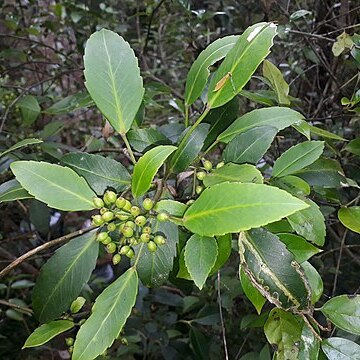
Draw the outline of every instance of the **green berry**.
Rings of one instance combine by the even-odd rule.
[[[203,165],[206,170],[209,171],[212,169],[212,163],[208,160],[203,160]]]
[[[116,251],[117,247],[115,243],[113,242],[108,243],[106,246],[106,250],[107,248],[108,253],[114,253]]]
[[[168,220],[169,219],[169,215],[167,213],[161,212],[162,213],[158,213],[157,216],[157,220],[160,222],[164,222]]]
[[[195,201],[194,199],[191,199],[187,201],[186,204],[187,206],[188,204],[188,206],[193,204]]]
[[[107,232],[102,232],[98,234],[97,237],[97,241],[102,242],[108,237],[108,236]]]
[[[111,211],[109,211],[105,212],[102,216],[103,220],[106,222],[111,222],[109,221],[113,220],[114,216],[114,213]]]
[[[92,216],[92,221],[93,225],[100,226],[104,224],[104,220],[101,215],[96,215]]]
[[[126,203],[126,199],[122,197],[120,197],[116,200],[115,204],[117,208],[122,209],[125,205]]]
[[[93,202],[94,206],[98,209],[101,209],[104,205],[104,204],[103,200],[97,197],[95,197],[93,198]]]
[[[116,218],[117,218],[122,221],[124,221],[128,220],[130,216],[126,213],[121,211],[119,212],[118,212],[115,214]]]
[[[131,248],[129,247],[131,246],[126,245],[124,246],[122,246],[119,252],[121,255],[126,255]]]
[[[145,216],[139,215],[141,216],[137,216],[135,219],[135,224],[141,227],[145,225],[147,220]]]
[[[198,180],[203,181],[207,174],[203,171],[201,171],[197,173],[196,176]]]
[[[226,164],[223,162],[224,161],[220,162],[216,165],[216,168],[220,168],[224,166]]]
[[[139,242],[137,241],[139,240],[134,237],[132,237],[128,239],[129,243],[129,244],[134,246],[138,245]]]
[[[203,186],[197,185],[195,189],[196,194],[200,194],[203,190]]]
[[[112,232],[116,230],[116,224],[114,223],[109,223],[107,227],[107,230],[110,232]]]
[[[134,232],[133,228],[129,227],[130,226],[125,226],[122,230],[123,235],[127,238],[131,238],[133,236]]]
[[[135,217],[139,215],[140,215],[140,208],[136,206],[132,206],[130,210],[131,215]]]
[[[101,208],[99,212],[100,214],[101,215],[102,215],[109,210],[105,207],[104,207],[102,208]]]
[[[144,233],[151,234],[152,230],[150,226],[145,226],[144,228],[143,226],[142,233]]]
[[[130,248],[130,249],[126,254],[127,257],[131,259],[132,258],[135,256],[134,250]]]
[[[142,205],[145,210],[148,211],[152,209],[154,204],[152,200],[149,198],[145,198]]]
[[[74,343],[74,338],[70,337],[69,338],[65,338],[66,345],[68,346],[72,346]]]
[[[68,348],[68,351],[71,355],[73,352],[73,346],[71,346]]]
[[[157,245],[154,243],[156,242],[150,241],[147,244],[147,246],[150,252],[155,252],[157,249]]]
[[[142,233],[144,234],[141,234],[140,239],[141,242],[146,243],[150,241],[150,234],[146,233]]]
[[[103,246],[104,245],[107,245],[112,242],[112,240],[110,236],[106,236],[108,237],[102,241]]]
[[[124,210],[130,212],[132,206],[130,202],[131,201],[125,200],[125,205],[123,207]]]
[[[161,235],[157,235],[155,236],[153,241],[158,245],[164,245],[166,243],[166,239]]]
[[[105,204],[110,205],[115,203],[117,199],[116,193],[112,191],[106,191],[103,197]]]
[[[121,255],[120,254],[116,254],[112,257],[112,261],[113,265],[116,265],[120,263],[121,259]]]
[[[125,226],[130,227],[133,229],[135,228],[135,222],[131,221],[127,221],[125,224]]]

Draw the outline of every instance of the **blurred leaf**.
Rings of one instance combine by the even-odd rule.
[[[360,137],[349,142],[349,143],[345,148],[345,150],[349,152],[358,156],[360,156]]]
[[[40,113],[41,110],[38,101],[35,96],[29,95],[25,95],[27,96],[22,97],[17,103],[20,109],[24,124],[26,125],[30,125],[34,123],[38,117]]]
[[[25,139],[18,142],[17,143],[6,150],[0,153],[0,157],[4,156],[4,155],[9,153],[17,149],[28,146],[34,144],[38,144],[43,142],[42,140],[34,138],[27,138],[29,139]]]
[[[313,305],[318,301],[319,301],[323,293],[323,283],[322,279],[320,275],[317,271],[309,262],[306,261],[301,264],[301,266],[303,269],[311,290],[311,302]]]
[[[162,133],[155,129],[151,128],[146,128],[144,129],[138,129],[130,130],[128,134],[128,139],[132,148],[139,152],[142,152],[151,146],[158,145],[166,145],[171,143]]]
[[[69,113],[78,109],[94,106],[94,103],[90,96],[87,92],[81,92],[76,94],[68,96],[62,99],[43,111],[44,113],[54,115]]]
[[[1,184],[0,187],[0,203],[5,202],[9,202],[11,201],[24,199],[33,198],[33,196],[28,193],[21,185],[16,179],[13,179],[8,181]]]
[[[360,233],[360,206],[354,206],[352,207],[339,209],[338,214],[339,219],[344,226],[355,232]]]

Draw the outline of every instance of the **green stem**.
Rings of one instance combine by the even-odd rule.
[[[189,124],[189,106],[187,105],[185,105],[185,128],[187,128]]]
[[[126,135],[127,134],[120,134],[124,142],[129,153],[131,159],[134,165],[136,164],[136,160],[134,155],[127,138]]]

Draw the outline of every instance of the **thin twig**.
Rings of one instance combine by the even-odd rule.
[[[6,306],[22,311],[23,311],[29,314],[31,314],[34,312],[31,309],[24,307],[21,306],[13,303],[7,302],[9,301],[1,300],[0,298],[0,304]]]
[[[348,228],[347,230],[346,228],[341,239],[340,249],[339,251],[339,255],[336,268],[334,279],[332,292],[332,296],[334,296],[336,292],[337,283],[338,279],[339,272],[342,256],[343,251],[345,244],[346,237],[348,232]]]
[[[223,346],[224,346],[225,358],[227,360],[229,359],[228,353],[226,336],[226,332],[223,315],[221,297],[221,293],[220,286],[221,280],[220,276],[220,272],[218,269],[217,278],[217,288],[218,286],[217,292],[218,302],[220,318],[222,332]]]

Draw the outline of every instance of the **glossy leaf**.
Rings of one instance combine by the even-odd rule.
[[[320,348],[320,342],[318,338],[316,337],[307,324],[304,323],[301,334],[300,348],[299,351],[298,359],[300,360],[319,359],[318,356]]]
[[[170,215],[177,217],[182,217],[185,212],[188,206],[180,202],[168,199],[158,201],[153,209],[158,212],[164,211]]]
[[[232,246],[232,238],[231,234],[224,234],[226,235],[216,237],[217,246],[218,250],[218,254],[214,265],[212,269],[211,270],[210,275],[213,274],[219,270],[227,261],[231,254]]]
[[[48,108],[42,111],[45,113],[53,115],[60,114],[68,113],[74,111],[78,109],[90,107],[95,105],[89,94],[86,92],[79,92],[79,93],[72,95],[66,97],[55,103]]]
[[[266,302],[266,299],[259,291],[251,282],[248,277],[248,276],[240,266],[240,268],[239,275],[242,288],[246,296],[254,306],[259,316],[263,307]]]
[[[9,202],[11,201],[24,199],[33,198],[33,196],[28,193],[15,178],[0,185],[0,203],[5,202]]]
[[[97,297],[90,316],[80,328],[75,341],[72,360],[90,360],[94,359],[105,351],[109,347],[119,335],[135,303],[138,290],[138,278],[136,269],[132,267],[123,274],[109,286]]]
[[[239,134],[244,132],[252,128],[262,126],[268,126],[277,128],[279,131],[303,119],[303,115],[291,109],[284,107],[275,107],[277,106],[260,109],[256,109],[245,114],[237,119],[222,133],[218,137],[218,141],[225,143],[227,143]]]
[[[290,105],[289,94],[289,86],[286,81],[285,81],[281,72],[277,67],[268,60],[264,60],[263,65],[263,75],[270,83],[277,96],[277,100],[280,105]]]
[[[189,106],[194,103],[196,99],[200,96],[204,89],[207,81],[210,74],[209,67],[226,56],[229,51],[235,44],[239,37],[240,36],[232,35],[218,39],[213,42],[204,50],[200,54],[191,67],[187,77],[185,89],[185,105]]]
[[[138,65],[138,61],[133,51],[125,40],[114,32],[106,29],[103,29],[92,34],[86,44],[85,50],[84,61],[85,68],[84,73],[86,81],[85,85],[95,103],[116,131],[123,135],[129,130],[141,104],[144,92],[143,83]]]
[[[25,139],[18,142],[9,148],[4,151],[0,153],[0,157],[1,157],[11,152],[20,148],[35,144],[38,144],[43,142],[44,141],[39,139],[33,138],[27,138],[29,139]]]
[[[274,162],[272,177],[280,177],[292,174],[302,169],[311,164],[320,157],[323,151],[324,147],[324,142],[320,141],[307,141],[296,145],[292,147],[286,151]]]
[[[315,126],[309,125],[309,129],[311,133],[311,134],[316,135],[325,138],[327,138],[342,141],[346,140],[343,138],[342,137],[330,132],[323,129]]]
[[[25,125],[30,125],[34,123],[38,117],[40,113],[41,109],[38,102],[37,98],[31,95],[27,95],[23,97],[22,97],[17,103],[20,109],[23,121]]]
[[[224,158],[226,162],[231,162],[239,164],[244,163],[249,163],[256,164],[268,150],[278,131],[277,128],[268,126],[262,126],[258,127],[252,128],[238,135],[233,139],[229,143],[226,147],[224,153]]]
[[[138,197],[146,193],[149,189],[153,180],[159,169],[163,164],[170,154],[176,150],[176,146],[158,146],[146,152],[138,161],[135,165],[132,178],[132,192],[134,197]]]
[[[239,238],[239,250],[241,267],[246,273],[252,283],[260,292],[264,296],[278,307],[287,310],[294,308],[301,309],[308,309],[310,298],[310,289],[300,266],[294,259],[293,254],[286,249],[285,245],[281,242],[277,236],[264,229],[254,229],[248,232],[241,232]]]
[[[322,279],[320,275],[317,271],[309,262],[306,261],[301,264],[301,266],[304,272],[305,276],[308,281],[311,291],[311,303],[314,304],[320,299],[323,293],[323,283]]]
[[[273,40],[276,34],[276,25],[272,23],[266,23],[262,22],[251,26],[246,29],[229,52],[211,80],[208,92],[208,108],[215,108],[221,106],[229,101],[233,98],[241,91],[257,68],[269,53],[273,44]],[[219,89],[219,84],[227,75],[228,78]]]
[[[296,233],[302,236],[309,241],[319,246],[323,246],[325,242],[326,230],[325,225],[325,221],[324,217],[319,208],[313,201],[307,199],[303,200],[309,205],[309,207],[287,217],[290,224]]]
[[[214,170],[204,178],[203,183],[207,187],[226,182],[256,183],[261,184],[263,183],[263,178],[261,173],[255,166],[247,164],[241,164],[243,165],[229,163],[219,168]]]
[[[185,248],[184,257],[186,266],[188,271],[196,285],[201,291],[209,274],[215,264],[218,253],[217,244],[215,238],[211,237],[205,237],[194,234],[190,238],[187,242]]]
[[[17,161],[12,163],[10,167],[19,183],[32,195],[37,199],[45,203],[50,207],[62,210],[69,211],[90,210],[94,208],[92,201],[95,194],[89,187],[84,179],[78,175],[72,169],[54,164],[44,162],[28,161]]]
[[[178,227],[170,222],[166,222],[162,223],[158,223],[155,227],[156,232],[162,233],[166,238],[166,242],[164,245],[158,246],[156,252],[150,252],[145,244],[143,247],[136,267],[139,277],[144,285],[150,287],[156,287],[162,285],[167,279],[169,274],[173,267],[173,261],[176,254],[176,248],[179,236],[178,233]]]
[[[166,145],[171,143],[168,138],[163,135],[162,133],[155,129],[151,128],[146,128],[144,129],[138,129],[130,130],[127,135],[129,141],[132,148],[139,152],[144,152],[148,147],[158,145]]]
[[[205,236],[221,235],[232,232],[236,232],[262,226],[280,219],[299,210],[306,208],[308,205],[284,191],[276,188],[261,184],[229,183],[219,183],[204,190],[199,197],[189,208],[185,213],[183,221],[185,227],[194,233]]]
[[[339,219],[344,226],[355,232],[360,233],[360,206],[351,206],[353,207],[339,209],[338,214]]]
[[[296,345],[300,343],[303,324],[303,320],[289,312],[286,312],[280,309],[275,308],[270,313],[264,327],[265,334],[269,343],[276,346],[276,360],[298,360],[299,347]]]
[[[61,160],[65,165],[71,167],[76,173],[85,178],[90,187],[99,195],[102,195],[108,187],[114,188],[116,192],[121,192],[130,186],[130,176],[126,168],[120,163],[110,158],[99,155],[78,152],[76,153],[69,153],[62,157]]]
[[[47,322],[60,316],[64,311],[68,310],[73,300],[77,298],[84,285],[89,279],[92,272],[95,267],[98,254],[99,245],[95,238],[96,236],[94,232],[89,232],[72,240],[67,244],[58,249],[42,268],[33,291],[32,297],[34,313],[40,322]]]
[[[179,147],[173,155],[170,160],[169,168],[168,172],[171,173],[173,172],[178,173],[186,169],[196,157],[198,155],[202,148],[209,129],[209,124],[205,124],[203,123],[196,127],[194,131],[190,135],[185,143],[181,141],[186,135],[190,128],[185,129],[178,141]]]
[[[331,337],[323,340],[321,346],[323,351],[329,360],[360,360],[360,346],[354,342],[347,339],[336,337]]]
[[[295,196],[302,197],[302,196],[306,196],[310,194],[310,187],[308,183],[302,179],[296,176],[290,175],[288,175],[281,178],[276,178],[272,179],[271,184],[280,188],[287,191]]]
[[[52,321],[48,323],[42,325],[36,329],[34,331],[27,339],[23,347],[24,348],[34,347],[42,345],[46,343],[56,336],[68,330],[72,329],[75,325],[73,321],[67,320],[58,320],[56,321]]]
[[[360,335],[360,295],[340,295],[329,300],[322,306],[321,310],[328,319],[335,325],[339,328],[350,333]]]
[[[286,233],[280,233],[276,234],[279,238],[285,245],[289,251],[293,254],[297,262],[302,263],[310,258],[314,255],[322,251],[305,240],[304,238],[294,234]]]

